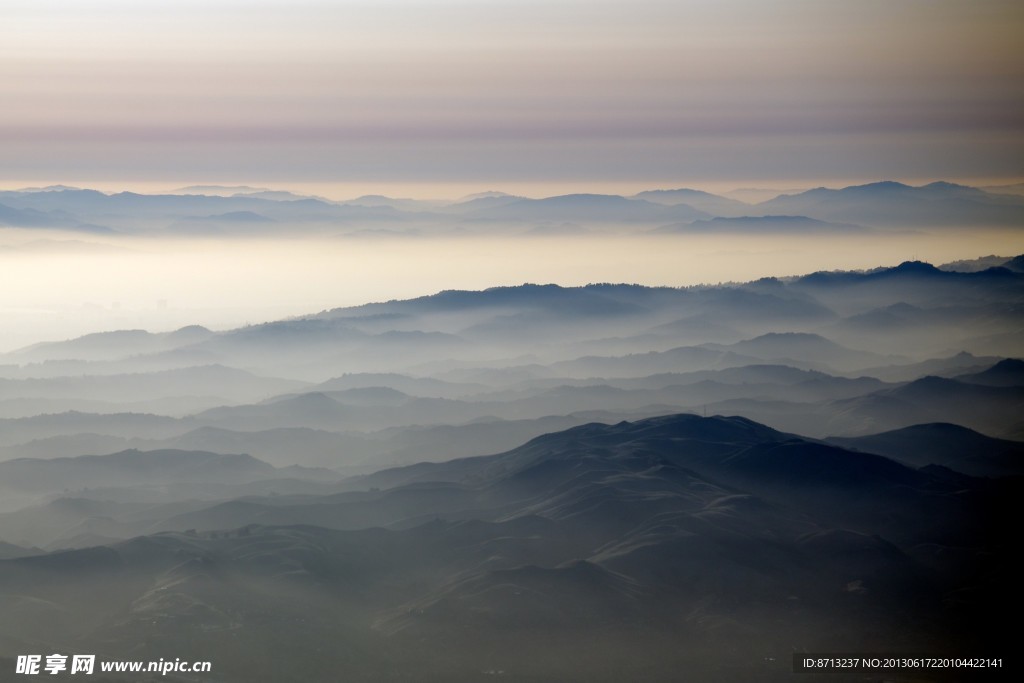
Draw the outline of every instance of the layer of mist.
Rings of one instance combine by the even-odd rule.
[[[880,184],[778,197],[757,206],[682,188],[630,197],[584,195],[533,200],[492,193],[451,204],[373,197],[335,203],[252,188],[241,195],[202,186],[174,196],[110,195],[74,190],[0,193],[4,273],[33,287],[0,295],[6,321],[0,370],[0,678],[10,673],[19,654],[94,653],[101,660],[210,660],[209,681],[676,681],[790,681],[794,652],[873,652],[1010,657],[1014,633],[990,618],[993,604],[1016,612],[1014,529],[1024,467],[1024,265],[1020,198],[940,183],[919,188]]]
[[[369,196],[341,202],[244,188],[186,188],[176,195],[105,194],[89,190],[66,189],[0,192],[0,265],[13,281],[27,284],[0,292],[0,311],[9,322],[1,332],[0,349],[10,350],[39,340],[65,338],[103,329],[171,330],[193,324],[222,329],[340,306],[416,296],[445,289],[474,289],[531,282],[576,286],[600,281],[682,286],[785,276],[820,269],[864,269],[918,259],[938,264],[988,254],[1016,254],[1024,251],[1024,198],[943,183],[914,187],[893,183],[878,183],[839,190],[816,190],[753,204],[686,189],[647,192],[631,197],[580,194],[536,200],[493,193],[453,203]]]

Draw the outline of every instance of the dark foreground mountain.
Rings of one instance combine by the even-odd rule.
[[[974,479],[940,467],[915,469],[878,455],[853,451],[777,431],[742,418],[676,415],[611,425],[590,424],[543,436],[506,453],[388,470],[349,482],[346,491],[320,496],[251,497],[192,512],[165,531],[98,547],[0,561],[4,607],[0,621],[0,654],[35,652],[95,652],[105,658],[210,660],[219,681],[477,681],[563,681],[790,680],[792,652],[1005,652],[1012,635],[984,617],[995,600],[1015,613],[1011,555],[1020,483],[1016,478]],[[240,524],[220,525],[226,505]]]
[[[945,423],[934,423],[917,425],[898,430],[862,437],[834,437],[827,440],[842,447],[883,455],[913,467],[925,467],[929,465],[940,465],[969,475],[986,477],[1024,474],[1024,442],[992,438],[958,425]]]

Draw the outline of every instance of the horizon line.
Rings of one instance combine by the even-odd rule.
[[[336,202],[346,202],[370,196],[378,196],[396,200],[459,202],[476,195],[501,193],[525,199],[542,199],[583,194],[629,197],[652,191],[694,190],[722,196],[743,193],[766,193],[793,194],[815,189],[842,189],[887,183],[894,183],[918,188],[943,183],[979,189],[1024,186],[1024,177],[918,178],[895,178],[883,177],[874,179],[828,179],[816,181],[787,179],[740,182],[723,181],[667,182],[630,181],[628,191],[611,191],[614,186],[622,188],[624,184],[605,181],[545,182],[540,185],[564,188],[549,194],[514,190],[523,184],[517,181],[497,182],[474,186],[462,183],[398,183],[394,182],[360,183],[347,194],[323,193],[327,187],[351,187],[353,183],[246,181],[177,182],[147,181],[21,180],[10,181],[0,186],[0,192],[82,191],[95,191],[110,196],[126,193],[154,196],[227,196],[253,194],[263,192],[286,192],[304,197]],[[182,192],[192,188],[215,188],[229,191],[234,189],[245,190],[231,195],[205,194],[201,192]],[[428,188],[462,188],[455,197],[422,193]],[[414,192],[395,192],[399,187],[418,190]]]

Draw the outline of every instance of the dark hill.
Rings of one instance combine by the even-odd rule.
[[[1018,359],[1004,359],[988,369],[978,373],[959,375],[955,377],[956,380],[967,383],[998,387],[1024,387],[1024,360]]]
[[[218,648],[223,676],[266,683],[283,680],[263,651],[312,678],[344,657],[348,673],[358,680],[475,680],[480,671],[518,671],[525,680],[563,681],[677,680],[682,666],[706,680],[755,680],[788,679],[791,652],[838,649],[852,638],[863,646],[930,653],[950,644],[1004,647],[1011,637],[993,623],[971,619],[1008,587],[1009,556],[1003,549],[1014,518],[1015,482],[976,480],[939,469],[914,470],[886,458],[809,440],[740,418],[676,415],[610,425],[590,424],[542,436],[506,453],[384,471],[349,483],[351,491],[324,496],[251,497],[191,511],[175,519],[185,531],[145,535],[101,549],[0,562],[6,612],[0,613],[0,636],[20,635],[57,652],[72,641],[113,653],[149,653],[150,643],[175,643],[177,656],[200,659],[208,646]]]
[[[992,438],[962,426],[945,423],[933,423],[913,426],[888,432],[862,437],[830,437],[828,441],[844,447],[882,455],[914,467],[925,467],[929,465],[939,465],[974,476],[1001,476],[1009,474],[1024,474],[1024,443]]]

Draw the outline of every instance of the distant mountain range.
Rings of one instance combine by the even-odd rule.
[[[107,195],[93,190],[59,187],[0,192],[0,226],[136,234],[242,234],[284,230],[334,234],[361,231],[367,226],[396,231],[425,230],[431,232],[504,229],[527,233],[547,226],[567,224],[582,232],[590,225],[628,229],[638,226],[663,226],[661,233],[766,233],[851,232],[889,229],[994,226],[1017,228],[1024,224],[1024,197],[942,182],[916,187],[892,181],[837,189],[819,188],[751,204],[693,189],[651,190],[630,196],[578,194],[532,199],[492,191],[454,201],[398,199],[373,194],[341,202],[246,186],[192,186],[159,196],[125,192]]]
[[[739,217],[749,215],[750,204],[740,201],[702,191],[682,188],[673,190],[655,190],[647,191],[636,194],[631,198],[659,204],[672,205],[685,205],[713,216],[728,217]]]
[[[822,272],[799,277],[711,287],[661,288],[605,284],[569,288],[552,285],[525,285],[476,291],[448,291],[414,299],[369,304],[220,332],[194,326],[167,333],[125,330],[35,345],[0,356],[0,416],[8,427],[0,442],[10,456],[51,453],[75,433],[104,448],[146,446],[147,429],[162,448],[182,445],[167,441],[204,427],[233,431],[302,430],[311,443],[297,447],[305,464],[323,464],[329,457],[325,440],[312,432],[371,432],[412,426],[460,426],[476,420],[520,421],[589,413],[643,416],[683,410],[731,412],[817,437],[867,434],[924,422],[952,422],[996,437],[1015,438],[1024,424],[1012,418],[1021,376],[1009,359],[1022,357],[1024,275],[1005,266],[970,272],[943,271],[925,263],[911,262],[865,272]],[[797,386],[774,377],[750,375],[743,389],[707,373],[699,386],[683,376],[767,365],[820,373]],[[352,456],[338,459],[338,466],[351,467],[373,454],[396,453],[404,448],[355,441]],[[899,388],[928,375],[956,380],[915,394]],[[677,378],[666,383],[643,379],[659,375]]]
[[[881,227],[898,226],[913,226],[926,227],[945,226],[966,228],[971,226],[990,225],[1021,226],[1021,198],[1004,195],[995,195],[975,188],[942,182],[916,187],[894,182],[880,182],[836,190],[820,188],[794,195],[784,195],[757,205],[758,210],[766,214],[800,215],[821,220]]]

